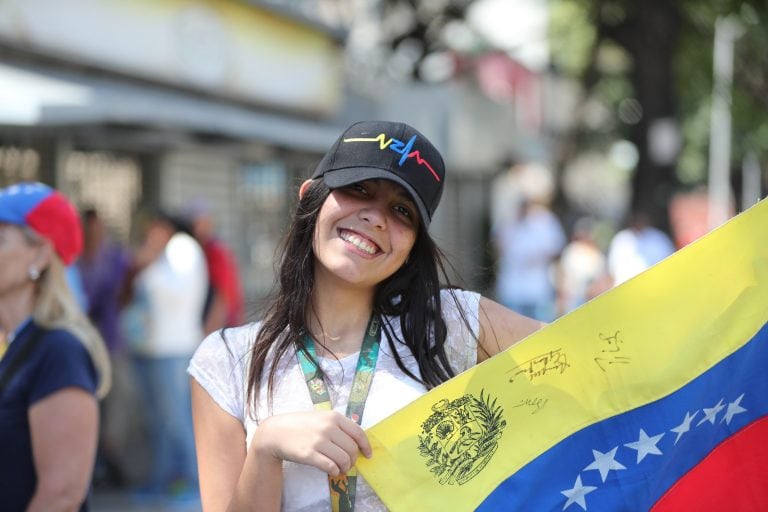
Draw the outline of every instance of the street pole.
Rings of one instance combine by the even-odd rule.
[[[761,170],[759,161],[754,151],[749,151],[742,164],[742,210],[745,210],[757,203],[762,196],[761,185]]]
[[[735,40],[741,35],[742,29],[738,22],[731,17],[721,17],[716,21],[715,28],[713,66],[714,80],[711,115],[709,158],[709,185],[708,189],[709,201],[709,228],[712,229],[722,224],[728,219],[731,194],[729,179],[731,144],[731,88],[733,72],[733,57]]]

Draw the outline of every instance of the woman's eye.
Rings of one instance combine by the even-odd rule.
[[[405,206],[399,205],[395,207],[395,211],[401,216],[408,219],[409,220],[413,220],[414,216],[413,212],[407,207]]]
[[[350,186],[350,189],[356,192],[363,194],[367,194],[367,189],[362,184],[358,183],[357,183]]]

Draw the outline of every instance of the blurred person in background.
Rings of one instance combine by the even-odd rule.
[[[243,293],[240,281],[240,275],[235,256],[227,245],[216,236],[214,219],[209,205],[201,200],[196,200],[185,210],[192,228],[192,233],[203,249],[205,255],[209,277],[209,289],[203,316],[204,320],[204,331],[206,335],[223,327],[232,327],[240,325],[244,319],[243,309],[244,305]]]
[[[641,211],[634,211],[630,215],[625,228],[616,233],[611,241],[608,252],[608,267],[614,286],[618,285],[640,273],[673,253],[676,249],[669,237],[660,230],[650,225],[648,214]]]
[[[542,321],[551,321],[554,316],[555,291],[551,271],[552,262],[560,253],[565,243],[565,236],[559,221],[550,210],[544,201],[525,197],[521,204],[518,217],[500,223],[493,228],[492,236],[498,256],[498,269],[496,283],[496,297],[505,306],[521,314]]]
[[[110,367],[106,349],[101,337],[82,312],[65,279],[65,267],[75,260],[83,247],[80,220],[74,208],[62,194],[41,183],[23,183],[0,190],[0,344],[0,476],[0,509],[11,512],[25,511],[87,510],[87,499],[96,450],[98,431],[98,399],[106,395],[110,385]]]
[[[119,322],[121,293],[129,262],[126,250],[108,236],[106,228],[97,210],[90,208],[83,212],[84,249],[77,265],[81,273],[84,292],[87,298],[88,316],[99,331],[107,346],[113,371],[113,384],[111,392],[102,403],[100,421],[99,451],[94,476],[95,485],[102,483],[121,485],[125,478],[121,456],[127,435],[125,430],[129,424],[130,406],[127,402],[126,394],[130,385],[130,371],[119,328]]]
[[[563,250],[557,264],[557,304],[556,315],[561,316],[575,309],[609,287],[604,285],[607,274],[606,258],[594,238],[595,220],[588,217],[581,217],[574,225],[570,241]]]
[[[84,286],[82,274],[77,263],[74,263],[65,267],[65,278],[70,289],[77,303],[83,311],[87,311],[89,306],[89,301]]]
[[[135,254],[131,270],[130,289],[131,301],[123,312],[121,322],[134,358],[137,381],[142,396],[152,454],[152,465],[148,479],[137,492],[137,497],[156,498],[188,498],[197,493],[197,473],[186,367],[191,356],[203,336],[202,315],[208,282],[205,259],[202,249],[177,218],[161,212],[150,222],[142,245]]]
[[[119,330],[120,294],[129,263],[128,254],[122,246],[108,237],[104,223],[95,209],[88,209],[83,213],[84,245],[83,253],[78,262],[84,290],[88,300],[88,315],[99,330],[110,352],[119,352],[124,348]]]

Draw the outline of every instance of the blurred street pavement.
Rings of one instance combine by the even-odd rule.
[[[93,492],[90,500],[91,510],[94,512],[200,512],[202,509],[199,499],[194,498],[175,500],[171,499],[163,500],[155,499],[139,498],[127,491],[99,490]]]

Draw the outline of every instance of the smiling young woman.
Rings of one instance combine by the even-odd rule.
[[[349,127],[323,157],[312,176],[300,187],[298,204],[284,243],[275,298],[261,321],[209,335],[190,362],[193,410],[203,506],[206,511],[243,510],[386,510],[364,479],[348,474],[359,454],[375,457],[363,430],[399,409],[433,387],[520,340],[542,326],[472,292],[449,287],[440,252],[427,231],[442,194],[445,172],[442,156],[422,134],[404,123],[360,122]]]

